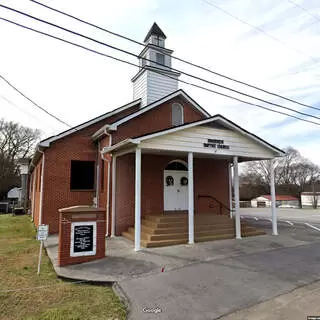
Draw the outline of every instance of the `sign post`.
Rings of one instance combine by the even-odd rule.
[[[37,236],[37,240],[41,241],[40,242],[40,248],[39,252],[38,267],[37,273],[38,275],[40,274],[40,270],[42,254],[43,245],[43,241],[47,240],[48,237],[49,227],[48,225],[39,225],[38,227]]]

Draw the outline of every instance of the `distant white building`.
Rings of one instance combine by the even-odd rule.
[[[10,200],[18,199],[16,200],[21,201],[21,188],[17,187],[15,187],[11,189],[7,194],[7,198]]]
[[[280,207],[295,208],[299,207],[299,203],[298,198],[288,195],[276,195],[276,207]],[[262,195],[258,197],[251,200],[251,207],[256,208],[271,207],[271,195]]]
[[[303,208],[313,208],[313,204],[316,204],[316,208],[320,208],[320,192],[303,192],[301,195],[301,203]]]

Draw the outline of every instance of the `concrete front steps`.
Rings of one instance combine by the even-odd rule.
[[[156,247],[180,244],[186,244],[188,241],[188,214],[168,214],[150,215],[145,216],[141,221],[141,246],[146,247]],[[235,231],[234,220],[227,217],[229,216],[208,214],[196,214],[194,217],[195,235],[194,233],[195,242],[200,242],[235,238]],[[261,235],[266,233],[247,225],[241,220],[241,225],[242,237]],[[122,233],[123,236],[133,241],[134,241],[134,229],[133,227]]]

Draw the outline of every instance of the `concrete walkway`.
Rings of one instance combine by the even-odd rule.
[[[196,320],[215,319],[229,314],[230,319],[275,319],[272,317],[266,317],[271,310],[266,301],[284,294],[294,294],[293,290],[312,283],[320,279],[320,231],[288,226],[280,226],[281,235],[275,237],[268,234],[264,236],[200,243],[192,246],[184,245],[150,249],[134,252],[132,242],[120,237],[107,239],[106,258],[93,262],[59,268],[56,264],[57,258],[57,237],[50,237],[46,244],[48,254],[58,275],[74,279],[117,282],[118,291],[124,296],[130,307],[129,319],[143,320],[147,319]],[[267,303],[256,306],[265,310],[264,317],[247,317],[255,311],[250,307],[260,303]],[[282,315],[278,320],[291,318],[282,314],[279,308],[275,311]],[[244,309],[238,318],[231,313]],[[301,309],[305,319],[311,311]]]
[[[165,271],[167,271],[183,267],[191,264],[233,257],[240,255],[261,252],[288,247],[294,247],[307,244],[308,241],[293,238],[287,235],[283,235],[276,237],[268,235],[263,236],[243,238],[240,242],[234,239],[201,243],[196,244],[192,246],[186,245],[180,245],[160,248],[144,249],[138,252],[134,252],[134,247],[132,242],[122,237],[110,238],[106,240],[106,258],[91,262],[61,267],[57,266],[58,256],[58,236],[50,236],[45,245],[49,257],[58,276],[80,280],[112,282],[117,282],[126,279],[160,273],[163,267]]]

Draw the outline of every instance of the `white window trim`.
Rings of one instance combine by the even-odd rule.
[[[171,123],[173,126],[177,126],[185,124],[184,123],[184,108],[182,104],[178,103],[173,103],[171,107]],[[173,108],[176,107],[176,106],[180,108],[181,114],[181,123],[175,124],[173,122]]]

